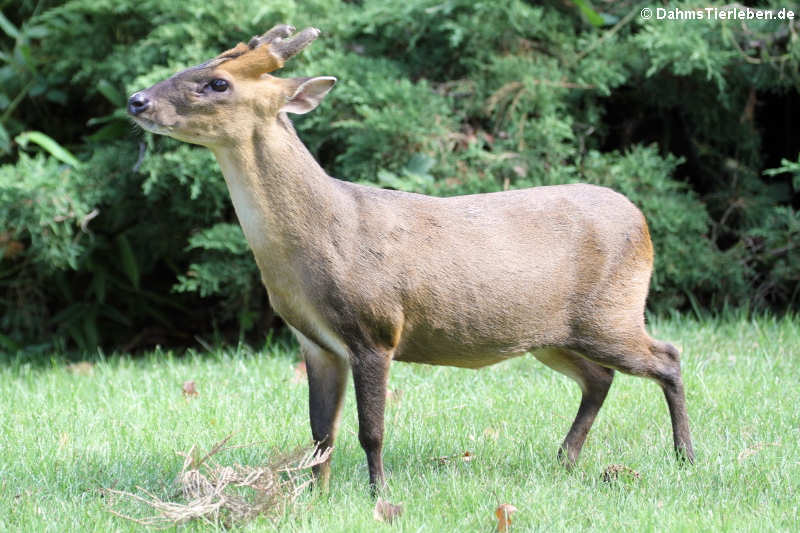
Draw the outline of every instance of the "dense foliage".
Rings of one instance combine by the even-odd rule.
[[[647,215],[657,255],[650,305],[653,310],[718,309],[722,306],[797,307],[800,287],[800,133],[793,123],[800,114],[800,46],[798,21],[672,21],[640,18],[641,2],[507,2],[421,0],[342,2],[334,0],[249,2],[242,0],[0,0],[0,336],[7,349],[69,343],[88,350],[97,345],[128,347],[264,333],[271,316],[255,265],[239,230],[218,168],[209,151],[140,133],[125,119],[124,96],[282,22],[321,27],[325,35],[278,75],[336,75],[341,81],[318,110],[295,121],[301,136],[330,174],[345,179],[441,196],[581,181],[608,185],[628,195]],[[777,2],[760,2],[761,7],[786,8]]]

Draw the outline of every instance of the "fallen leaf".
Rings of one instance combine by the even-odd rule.
[[[379,497],[373,510],[373,516],[376,521],[391,523],[396,518],[400,516],[403,512],[403,504],[395,505]]]
[[[739,463],[743,462],[746,459],[756,454],[762,450],[766,447],[776,446],[774,447],[780,446],[780,442],[767,443],[760,442],[753,445],[749,447],[744,450],[738,455],[737,459]]]
[[[182,388],[182,392],[184,396],[197,396],[198,394],[194,380],[184,381]]]
[[[512,521],[510,516],[517,511],[516,507],[510,504],[505,503],[498,506],[495,512],[495,514],[498,520],[498,527],[497,525],[498,532],[503,533],[508,532]]]
[[[93,363],[86,361],[79,361],[81,362],[74,363],[67,365],[67,371],[75,375],[80,375],[87,376],[93,374]]]
[[[496,429],[491,427],[487,427],[483,432],[483,436],[486,438],[490,438],[496,441],[498,439],[499,435],[499,431]]]
[[[640,474],[631,468],[620,464],[612,464],[605,468],[605,469],[601,475],[601,481],[608,483],[622,479],[629,481],[640,479]]]
[[[459,459],[464,462],[468,462],[473,461],[475,457],[470,451],[465,451],[463,454],[447,456],[442,456],[431,458],[433,460],[437,462],[441,465],[445,465],[451,462],[452,460]]]
[[[303,382],[307,380],[307,370],[305,361],[300,361],[295,365],[294,370],[294,374],[290,382],[297,384]]]
[[[394,390],[387,389],[386,396],[386,402],[389,404],[398,405],[402,399],[404,394],[403,390],[397,389],[392,389]]]

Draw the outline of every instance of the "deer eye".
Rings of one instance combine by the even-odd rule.
[[[222,79],[213,79],[209,84],[212,89],[217,92],[223,92],[227,90],[229,86],[229,84],[226,80]]]

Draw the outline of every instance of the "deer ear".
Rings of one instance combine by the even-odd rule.
[[[331,89],[337,80],[336,77],[326,76],[307,78],[299,84],[292,95],[280,110],[286,112],[298,114],[304,114],[316,108],[323,98]]]

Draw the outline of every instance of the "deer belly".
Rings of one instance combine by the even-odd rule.
[[[522,355],[533,347],[530,338],[497,338],[492,335],[481,335],[479,331],[473,331],[468,334],[459,335],[452,331],[407,331],[396,348],[394,354],[394,360],[408,362],[468,368],[480,368]]]
[[[525,352],[501,354],[495,353],[462,353],[458,354],[446,353],[445,354],[432,352],[425,353],[423,352],[404,352],[399,354],[395,354],[394,360],[399,361],[444,366],[450,366],[464,368],[476,369],[495,364],[517,356],[523,355]]]

